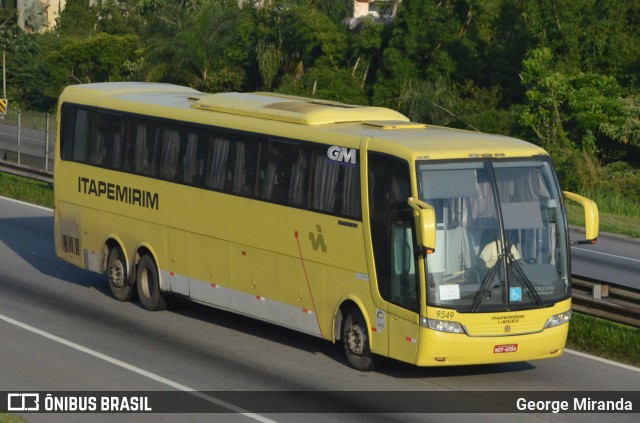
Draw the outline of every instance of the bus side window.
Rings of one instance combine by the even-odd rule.
[[[113,113],[99,112],[97,116],[98,117],[97,134],[93,137],[89,159],[89,163],[109,168],[119,168],[121,160],[120,158],[121,150],[121,146],[119,142],[123,131],[123,120],[121,115]]]
[[[306,150],[298,143],[271,139],[261,144],[259,175],[258,197],[268,201],[294,205],[302,205],[304,197],[304,188],[306,177]]]
[[[327,158],[327,146],[321,146],[313,149],[311,157],[309,175],[310,179],[308,197],[308,207],[314,210],[345,216],[355,219],[361,219],[359,166],[355,164],[341,163]],[[357,155],[355,163],[359,162]]]
[[[158,151],[160,128],[146,121],[132,119],[127,136],[125,162],[125,169],[142,175],[153,176],[156,174],[156,167]]]
[[[180,147],[180,134],[177,130],[165,129],[163,133],[160,154],[160,159],[159,176],[164,179],[173,180],[175,179],[178,172],[178,167],[179,163],[178,159],[178,155]]]
[[[89,110],[79,109],[74,106],[64,105],[62,110],[64,117],[64,129],[61,148],[62,159],[80,162],[85,162],[87,158],[87,147],[88,145],[92,114]]]
[[[253,137],[245,137],[240,141],[234,142],[236,149],[235,154],[230,157],[231,164],[233,167],[233,182],[232,191],[237,194],[250,197],[254,196],[256,180],[256,173],[258,150],[258,144]]]
[[[232,177],[226,169],[227,162],[229,153],[230,139],[214,136],[209,141],[207,159],[205,186],[217,190],[223,190],[227,181]]]
[[[190,185],[197,185],[196,181],[197,161],[198,139],[198,135],[194,133],[188,133],[187,139],[186,148],[182,157],[183,165],[183,181]]]
[[[323,146],[314,150],[312,154],[310,175],[311,181],[309,193],[309,205],[311,209],[323,212],[333,212],[334,210],[336,187],[338,179],[339,167],[336,162],[328,160],[326,151],[327,147]]]

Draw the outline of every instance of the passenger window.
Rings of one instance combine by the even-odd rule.
[[[259,198],[277,203],[299,206],[304,205],[307,171],[307,159],[306,148],[295,142],[275,140],[269,140],[261,144],[258,193]]]
[[[125,169],[142,175],[153,176],[156,174],[156,165],[157,149],[159,148],[160,128],[156,127],[151,122],[136,119],[131,121],[128,130],[125,161]]]
[[[96,165],[111,168],[120,168],[122,160],[122,138],[124,131],[123,119],[121,115],[115,113],[105,112],[99,112],[97,116],[98,123],[97,128],[97,132],[92,139],[89,155],[89,162]]]
[[[64,130],[62,142],[62,159],[83,162],[87,162],[87,148],[89,141],[90,130],[92,113],[87,110],[81,109],[71,106],[63,107],[64,118]]]
[[[360,167],[356,164],[335,161],[328,158],[327,150],[331,147],[327,145],[314,148],[312,154],[309,174],[311,178],[308,204],[311,209],[333,214],[345,216],[355,219],[361,219],[360,177],[359,173]],[[355,151],[355,163],[359,163],[358,151]]]
[[[182,173],[182,181],[187,184],[201,187],[204,173],[205,140],[206,138],[205,134],[189,129],[189,130],[186,136],[186,143],[183,144],[181,152],[181,159],[183,168]]]

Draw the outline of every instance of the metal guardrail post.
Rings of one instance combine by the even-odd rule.
[[[17,111],[17,162],[20,166],[21,162],[21,111],[19,108]]]
[[[46,113],[46,122],[45,143],[45,171],[49,170],[49,141],[50,135],[49,137],[50,127],[50,117],[49,113]]]

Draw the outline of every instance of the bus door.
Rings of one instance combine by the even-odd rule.
[[[388,310],[389,314],[389,350],[390,356],[404,361],[414,363],[416,359],[419,327],[419,312],[420,293],[417,267],[418,263],[415,252],[415,234],[412,213],[406,209],[392,214],[390,221],[390,294]]]
[[[371,227],[371,236],[374,255],[375,270],[378,292],[387,305],[388,349],[390,357],[414,363],[417,352],[420,292],[418,282],[418,265],[415,254],[415,234],[413,214],[407,202],[410,192],[409,162],[384,154],[369,152],[368,156],[369,190],[369,207]]]

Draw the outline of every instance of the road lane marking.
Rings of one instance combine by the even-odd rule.
[[[632,261],[640,263],[640,259],[635,259],[627,257],[612,254],[595,251],[582,248],[581,248],[571,247],[581,251],[582,252],[586,252],[594,254],[598,254],[616,258],[626,260]]]
[[[53,213],[53,209],[37,205],[6,197],[0,195],[0,199],[19,204],[23,205],[28,206]]]
[[[636,372],[640,372],[640,368],[606,359],[584,353],[577,351],[565,348],[565,352],[581,357],[590,359],[624,369]]]
[[[191,393],[195,396],[236,413],[240,414],[248,418],[264,423],[278,423],[273,420],[255,413],[252,413],[235,405],[203,393],[192,388],[181,384],[122,361],[78,344],[16,320],[4,315],[0,314],[0,319],[18,327],[74,349],[130,371],[141,375],[158,382],[179,390]]]

